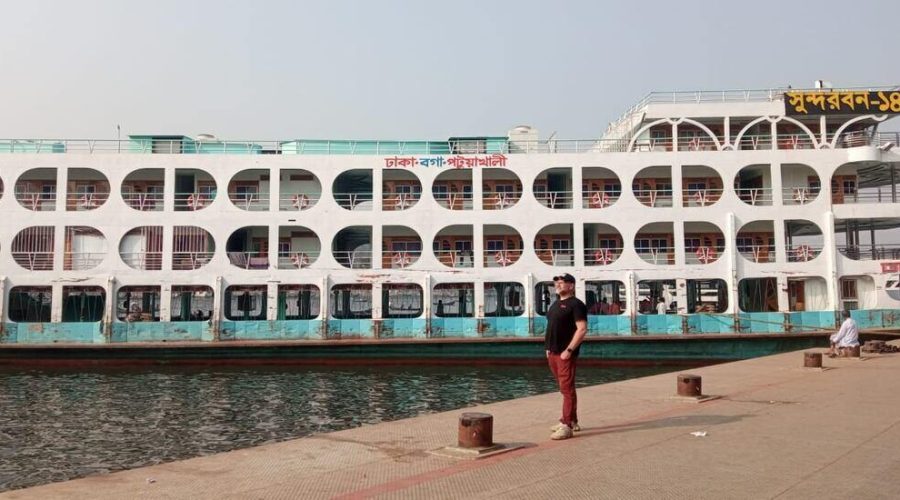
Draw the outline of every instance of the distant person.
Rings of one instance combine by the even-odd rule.
[[[586,335],[587,327],[587,309],[584,303],[574,296],[575,278],[567,273],[553,278],[558,298],[547,311],[547,324],[545,338],[545,351],[550,369],[556,380],[563,397],[562,416],[558,424],[554,427],[550,439],[559,440],[571,438],[574,431],[579,430],[577,414],[577,399],[575,385],[576,362],[580,345]]]
[[[436,316],[441,317],[443,317],[444,313],[444,305],[442,300],[438,300],[438,302],[436,308]]]
[[[604,298],[601,299],[600,304],[600,314],[603,315],[609,315],[610,313],[608,299],[604,297]]]
[[[658,314],[663,315],[667,314],[667,306],[665,302],[665,299],[661,297],[658,301],[656,308],[657,315]]]
[[[833,357],[850,349],[859,346],[859,342],[858,337],[859,335],[857,323],[851,318],[849,310],[842,310],[841,315],[844,319],[838,332],[834,334],[830,337],[831,345],[828,356]]]
[[[609,309],[609,314],[612,315],[617,315],[621,314],[622,310],[622,306],[621,306],[619,301],[614,301],[610,304]]]
[[[644,297],[639,303],[638,309],[640,313],[645,314],[650,314],[652,311],[652,304],[649,297]]]

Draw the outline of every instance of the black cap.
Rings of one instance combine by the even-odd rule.
[[[576,281],[575,277],[570,274],[566,273],[563,274],[558,276],[553,276],[553,281],[557,281],[561,280],[568,283],[576,283]]]

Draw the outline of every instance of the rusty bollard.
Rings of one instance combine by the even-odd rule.
[[[884,340],[872,340],[870,341],[866,341],[862,348],[862,352],[871,353],[880,353],[885,350],[886,345]]]
[[[804,368],[822,368],[822,363],[823,357],[821,353],[805,352],[804,355]]]
[[[861,353],[860,346],[852,346],[850,347],[846,347],[840,348],[839,352],[841,357],[854,358],[859,358]]]
[[[474,448],[489,447],[493,445],[492,437],[493,425],[493,419],[492,415],[484,413],[469,412],[463,414],[459,417],[458,434],[458,446],[461,448]]]
[[[699,398],[702,396],[701,377],[696,375],[688,374],[679,374],[677,377],[677,395],[683,397]]]

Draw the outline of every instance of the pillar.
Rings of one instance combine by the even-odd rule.
[[[267,306],[266,317],[268,321],[273,321],[277,320],[278,306],[278,289],[279,281],[267,281],[266,286],[267,301],[266,302]]]

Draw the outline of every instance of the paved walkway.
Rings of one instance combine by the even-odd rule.
[[[570,441],[549,441],[549,428],[558,416],[561,396],[549,394],[476,407],[494,415],[494,441],[529,443],[526,448],[480,460],[461,460],[442,457],[427,452],[456,442],[458,411],[435,414],[210,456],[0,494],[0,498],[35,499],[210,498],[450,498],[475,497],[532,498],[900,498],[900,354],[873,355],[863,360],[825,359],[826,370],[802,369],[802,354],[797,352],[692,370],[703,377],[704,392],[722,398],[699,404],[674,400],[675,373],[580,389],[579,396],[583,431]],[[706,431],[706,437],[691,436],[693,431]]]

